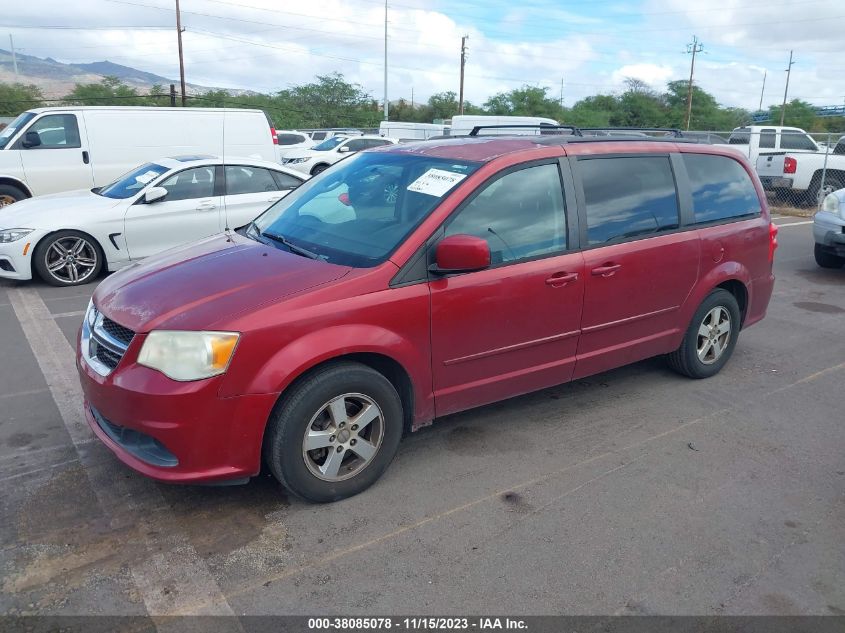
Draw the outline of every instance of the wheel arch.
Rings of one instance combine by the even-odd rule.
[[[29,188],[23,181],[18,178],[11,176],[4,175],[0,175],[0,185],[6,185],[15,187],[22,190],[26,195],[29,199],[33,196],[32,192]]]

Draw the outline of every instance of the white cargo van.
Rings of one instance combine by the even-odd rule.
[[[98,107],[57,107],[33,109],[23,113],[0,132],[0,206],[28,197],[77,189],[88,189],[105,185],[142,163],[164,156],[194,155],[237,156],[276,161],[276,134],[268,117],[261,110],[102,106]]]
[[[445,134],[445,124],[439,124],[410,122],[382,121],[379,127],[379,136],[394,138],[401,141],[416,140],[424,140],[436,136],[441,136]]]
[[[452,118],[449,132],[450,136],[466,136],[477,126],[518,126],[522,125],[529,126],[556,126],[560,124],[552,118],[525,116],[500,116],[478,115],[457,115]],[[540,128],[515,128],[487,129],[480,132],[484,135],[536,135],[541,133]]]

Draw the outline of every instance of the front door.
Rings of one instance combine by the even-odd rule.
[[[13,149],[19,150],[27,184],[35,196],[77,189],[89,189],[93,187],[93,177],[83,119],[72,113],[44,115],[32,122],[16,143]]]
[[[488,183],[447,221],[444,235],[469,234],[484,238],[490,246],[492,264],[489,269],[430,280],[432,367],[437,415],[443,415],[570,380],[574,365],[581,318],[584,283],[582,254],[568,251],[567,215],[557,161],[509,169]]]
[[[149,204],[143,202],[143,197],[130,207],[125,216],[125,235],[130,256],[133,260],[147,257],[156,253],[216,234],[221,231],[222,196],[215,195],[215,167],[211,165],[187,169],[170,176],[158,185],[169,191],[164,199]]]
[[[581,182],[586,229],[583,233],[586,280],[583,317],[574,378],[586,376],[669,351],[666,346],[685,325],[678,322],[678,311],[693,288],[698,275],[700,246],[696,231],[679,232],[680,220],[678,197],[669,156],[652,155],[602,158],[580,158],[576,168]]]

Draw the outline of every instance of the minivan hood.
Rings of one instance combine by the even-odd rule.
[[[73,191],[47,195],[26,199],[0,209],[0,228],[24,228],[54,230],[58,228],[63,228],[62,224],[68,223],[69,214],[94,213],[115,207],[119,203],[123,201],[97,195],[88,190]]]
[[[350,268],[304,257],[264,245],[237,234],[225,235],[221,234],[184,247],[170,250],[122,270],[103,281],[94,294],[94,304],[110,319],[137,332],[147,332],[154,329],[200,330],[209,328],[242,311],[336,280],[349,272]]]

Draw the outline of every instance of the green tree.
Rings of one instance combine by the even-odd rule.
[[[30,108],[37,107],[42,104],[43,95],[40,89],[34,85],[27,85],[20,83],[0,83],[0,116],[16,116],[22,112]]]
[[[63,99],[70,103],[80,105],[148,105],[154,102],[140,95],[137,90],[121,82],[117,77],[107,76],[100,83],[81,84],[77,83],[72,91]]]
[[[551,118],[560,121],[564,118],[564,111],[558,100],[547,96],[549,88],[524,85],[520,88],[514,89],[510,91],[496,94],[485,102],[484,108],[489,115],[537,116]]]
[[[377,126],[381,116],[377,104],[372,98],[360,85],[347,82],[339,72],[316,77],[317,81],[278,92],[272,105],[288,108],[282,119],[287,125],[287,121],[296,122],[296,127],[345,127],[349,126],[368,127]]]
[[[799,99],[794,99],[787,103],[784,118],[784,126],[798,127],[807,130],[812,128],[816,119],[815,107],[808,103]],[[779,123],[782,109],[782,105],[773,105],[768,108],[772,123]]]
[[[575,103],[568,111],[566,117],[566,122],[581,127],[607,127],[611,125],[611,120],[618,120],[622,106],[618,97],[611,95],[595,95],[583,99]]]

